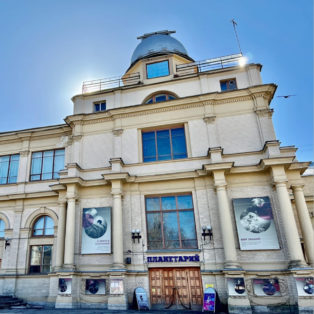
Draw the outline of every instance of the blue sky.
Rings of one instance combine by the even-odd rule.
[[[276,133],[283,146],[294,145],[298,148],[297,156],[300,161],[313,160],[313,4],[311,0],[267,0],[259,1],[205,0],[201,1],[173,0],[146,1],[142,0],[118,0],[114,1],[104,0],[0,0],[0,132],[64,123],[63,118],[72,113],[71,97],[80,92],[82,81],[122,75],[129,66],[132,53],[138,43],[137,36],[154,31],[168,29],[178,31],[174,36],[181,41],[192,58],[200,60],[237,53],[238,49],[230,19],[234,18],[238,24],[238,32],[243,52],[253,62],[263,64],[262,75],[264,83],[274,83],[279,85],[271,106],[275,111],[273,118]],[[285,99],[275,96],[293,94],[297,96]]]

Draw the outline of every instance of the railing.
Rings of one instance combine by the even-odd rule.
[[[179,76],[190,75],[194,73],[205,72],[211,70],[239,65],[239,62],[243,54],[235,54],[232,55],[201,61],[178,65],[176,67],[176,72],[175,76]],[[124,86],[130,86],[135,85],[140,83],[140,73],[134,73],[118,77],[114,77],[105,79],[101,79],[83,82],[82,89],[82,94],[116,88]]]
[[[134,74],[125,75],[122,77],[114,77],[105,79],[101,79],[83,82],[82,89],[82,94],[93,92],[101,91],[104,90],[114,88],[125,86],[135,85],[140,83],[140,73],[132,73]]]
[[[176,67],[176,71],[178,76],[187,75],[194,73],[204,72],[207,71],[222,68],[234,66],[239,65],[239,62],[242,56],[242,54],[233,54],[235,55],[230,55],[222,57],[215,58],[207,60],[201,61],[185,64],[177,65]]]

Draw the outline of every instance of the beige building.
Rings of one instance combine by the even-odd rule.
[[[240,54],[196,62],[190,57],[182,44],[171,36],[172,32],[163,31],[143,35],[132,56],[131,65],[122,77],[115,80],[100,80],[83,83],[82,94],[72,97],[74,105],[73,115],[65,117],[65,124],[4,133],[0,133],[0,252],[1,256],[0,295],[17,295],[29,302],[55,307],[74,307],[124,309],[132,303],[135,288],[142,287],[146,290],[150,308],[186,308],[201,309],[205,288],[214,287],[222,303],[227,304],[230,312],[272,311],[271,306],[278,306],[284,312],[297,308],[310,311],[314,304],[313,284],[314,268],[313,204],[314,176],[308,162],[297,162],[295,146],[282,147],[274,132],[270,104],[277,86],[261,82],[261,64],[246,64]]]

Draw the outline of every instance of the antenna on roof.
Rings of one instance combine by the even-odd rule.
[[[242,55],[242,52],[239,39],[238,36],[236,28],[237,24],[235,20],[233,18],[231,21],[233,25],[234,30],[237,41],[241,55]]]

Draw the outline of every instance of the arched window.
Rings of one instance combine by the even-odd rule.
[[[5,224],[3,220],[1,218],[0,221],[0,238],[4,238],[5,232]]]
[[[157,93],[148,98],[145,102],[145,104],[149,104],[154,103],[177,99],[177,98],[178,97],[173,94],[165,92],[161,93]]]
[[[33,236],[50,236],[54,234],[54,222],[52,218],[48,216],[42,216],[38,218],[34,224],[33,231]]]

